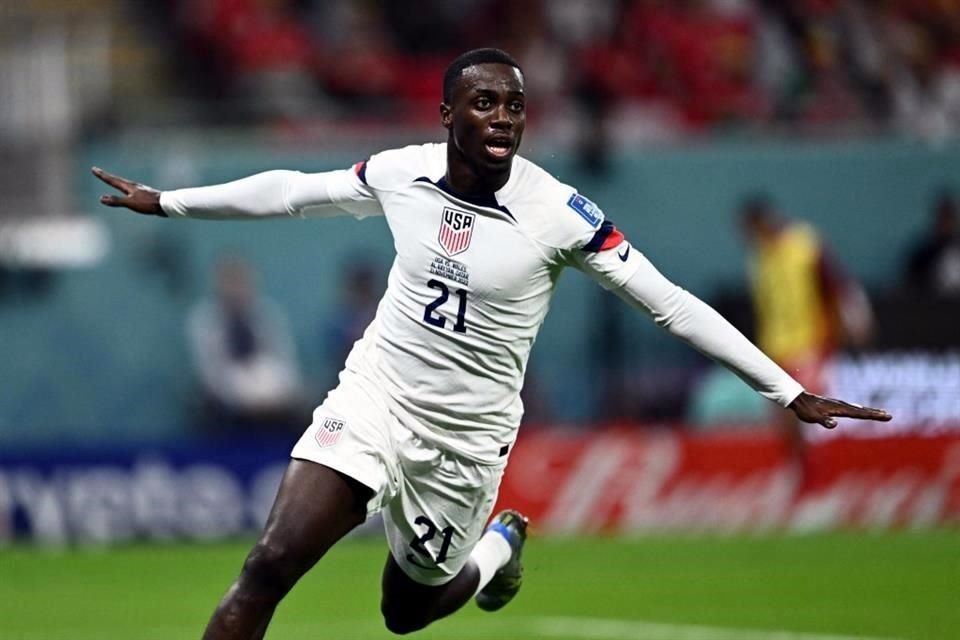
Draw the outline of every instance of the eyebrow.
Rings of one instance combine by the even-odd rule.
[[[496,95],[500,93],[500,92],[494,89],[473,87],[474,94],[482,94]],[[523,90],[510,90],[506,92],[508,95],[523,96],[525,95]]]

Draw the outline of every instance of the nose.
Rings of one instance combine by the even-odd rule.
[[[499,129],[510,129],[514,125],[509,110],[506,105],[499,105],[494,111],[491,123],[491,127]]]

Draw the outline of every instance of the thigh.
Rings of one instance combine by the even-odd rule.
[[[422,585],[433,586],[445,584],[454,578],[466,564],[472,549],[481,536],[495,503],[504,465],[479,465],[440,451],[430,454],[430,446],[414,439],[414,444],[402,445],[400,453],[402,475],[398,492],[384,510],[384,523],[391,554],[398,567],[413,581]]]
[[[339,472],[359,482],[373,491],[367,505],[367,514],[371,515],[381,509],[384,503],[394,497],[399,477],[399,467],[391,431],[394,419],[380,396],[380,391],[362,377],[345,372],[341,376],[341,383],[314,412],[312,422],[295,445],[290,457],[314,462]]]
[[[304,571],[314,564],[336,541],[365,520],[367,503],[374,492],[356,480],[328,467],[313,462],[294,459],[289,463],[257,548],[274,560],[302,567]]]

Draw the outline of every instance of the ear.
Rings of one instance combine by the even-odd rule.
[[[449,104],[445,103],[441,103],[440,106],[441,123],[444,128],[449,129],[452,127],[452,108]]]

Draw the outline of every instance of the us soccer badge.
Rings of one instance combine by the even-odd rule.
[[[443,213],[438,238],[439,243],[449,257],[465,252],[469,247],[475,225],[476,214],[445,207]]]
[[[315,438],[319,446],[323,448],[332,446],[336,444],[340,438],[344,429],[345,425],[344,421],[336,418],[326,417],[323,420],[317,430]]]

